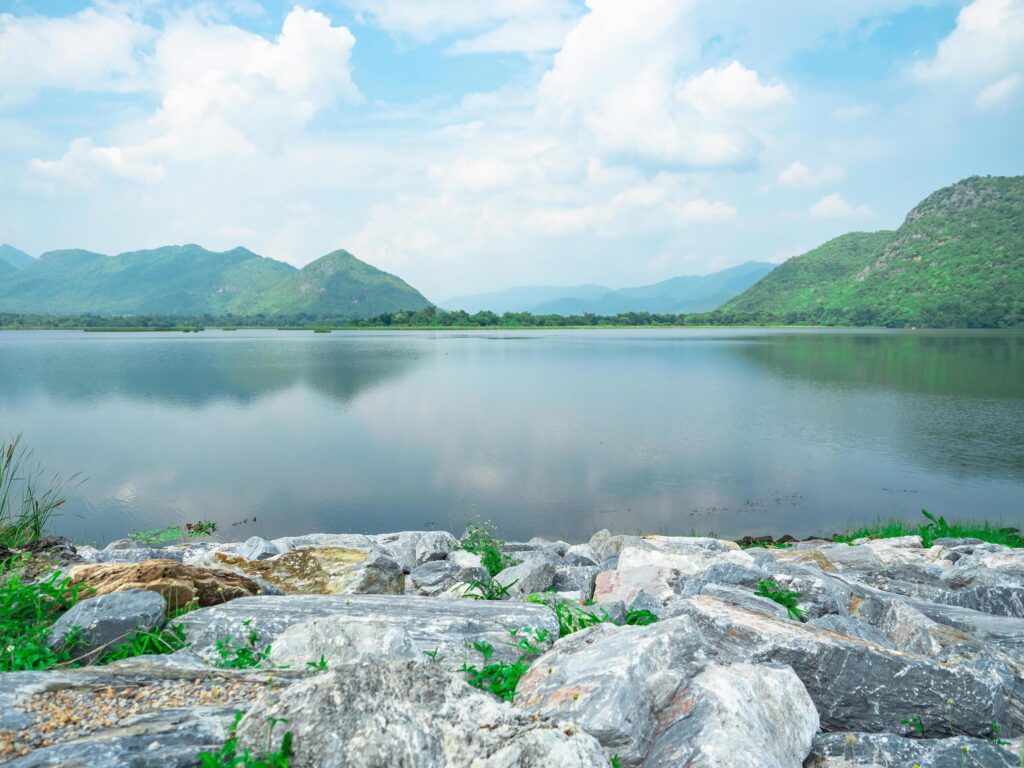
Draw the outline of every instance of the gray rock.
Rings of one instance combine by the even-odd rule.
[[[307,662],[316,662],[323,658],[331,668],[370,657],[379,657],[391,660],[418,660],[424,658],[424,654],[416,645],[406,629],[386,620],[366,618],[356,623],[346,616],[327,616],[292,626],[274,640],[269,659],[274,666],[290,666],[303,670]]]
[[[9,768],[190,768],[196,766],[199,752],[219,750],[226,740],[237,707],[197,707],[159,710],[124,720],[115,727],[72,741],[32,751],[27,755],[4,764]]]
[[[106,552],[136,548],[140,546],[137,542],[129,538],[122,538],[109,543],[99,551]]]
[[[980,650],[980,644],[963,631],[934,621],[919,610],[907,602],[894,600],[890,602],[876,615],[869,619],[871,624],[882,632],[893,644],[899,650],[932,658],[940,658],[951,652],[962,653],[969,650],[975,651]],[[860,610],[858,616],[870,617],[870,611]]]
[[[594,566],[559,566],[556,570],[551,588],[558,592],[579,592],[584,600],[588,600],[593,597],[595,580],[599,570]]]
[[[817,707],[823,730],[885,731],[903,719],[920,716],[925,724],[925,736],[941,736],[955,733],[977,736],[988,735],[993,720],[1001,723],[1011,732],[1024,726],[1024,716],[1011,672],[995,664],[985,670],[948,666],[846,637],[805,624],[766,617],[704,595],[679,602],[687,615],[696,621],[705,642],[725,653],[757,663],[767,662],[791,665],[804,684]]]
[[[474,688],[432,663],[393,662],[352,664],[292,686],[272,699],[255,705],[242,720],[238,732],[241,745],[254,749],[266,745],[268,719],[286,720],[293,735],[291,765],[297,768],[378,768],[382,766],[406,766],[410,768],[441,768],[470,765],[481,768],[547,768],[552,765],[568,768],[592,768],[609,765],[596,740],[575,727],[539,721],[527,713]]]
[[[851,617],[832,614],[808,620],[809,625],[846,635],[850,637],[858,638],[882,647],[895,648],[895,644],[882,632],[876,628],[857,619]]]
[[[375,542],[371,537],[361,534],[342,534],[312,533],[304,535],[284,537],[272,540],[272,543],[284,553],[296,548],[309,547],[341,547],[371,550],[386,551],[383,547]]]
[[[372,594],[401,594],[404,590],[404,576],[402,568],[398,563],[385,553],[380,551],[371,551],[366,560],[360,563],[349,572],[346,581],[346,593],[363,595]]]
[[[441,560],[433,560],[418,566],[410,573],[409,578],[410,585],[420,594],[433,596],[441,593],[460,582],[468,582],[484,579],[488,576],[487,572],[483,567],[463,568],[453,561]]]
[[[238,548],[237,553],[248,560],[264,560],[282,554],[281,550],[274,544],[267,540],[257,536],[252,536],[247,540]]]
[[[415,545],[415,552],[416,564],[420,565],[431,561],[442,560],[450,553],[458,548],[460,542],[451,534],[444,531],[428,531],[421,535]]]
[[[80,641],[69,651],[75,660],[91,660],[119,643],[123,642],[137,630],[147,631],[164,626],[166,606],[164,598],[158,593],[141,590],[128,590],[98,596],[78,602],[54,623],[47,641],[51,648],[60,649],[66,647],[66,636],[75,627],[81,628]]]
[[[1024,619],[1024,587],[1014,586],[974,586],[963,589],[946,592],[931,600],[940,604],[957,606],[995,615]]]
[[[704,554],[720,554],[732,551],[739,552],[740,548],[735,542],[705,537],[678,537],[656,536],[613,535],[606,529],[594,534],[588,543],[600,561],[618,555],[627,547],[658,552],[665,554],[687,555]]]
[[[463,550],[455,550],[447,555],[447,561],[454,563],[463,568],[483,568],[482,560],[479,555]]]
[[[913,766],[920,768],[1018,768],[1020,759],[1010,751],[988,741],[963,737],[940,739],[918,739],[906,738],[890,733],[823,733],[816,736],[805,768],[898,768]]]
[[[700,577],[703,581],[710,583],[734,586],[740,586],[753,588],[758,582],[767,578],[764,572],[754,567],[750,567],[733,563],[716,563],[703,571]],[[769,554],[768,560],[774,566]]]
[[[570,546],[563,555],[566,565],[573,566],[598,566],[598,557],[589,544],[579,544]]]
[[[107,548],[95,554],[95,563],[137,563],[153,559],[167,559],[183,561],[183,552],[168,548],[143,547],[137,546],[132,548],[121,548],[113,549]]]
[[[510,596],[520,598],[532,593],[545,591],[550,589],[554,583],[556,568],[552,563],[545,560],[530,560],[520,564],[504,569],[495,576],[495,580],[503,585],[512,585],[509,590]]]
[[[648,611],[661,618],[667,615],[665,607],[656,599],[645,591],[640,590],[626,608],[627,613],[638,611]]]
[[[745,768],[776,768],[780,766],[800,766],[808,753],[819,724],[815,707],[799,679],[790,668],[738,663],[729,665],[710,664],[678,691],[669,706],[660,713],[661,727],[642,764],[646,767],[687,766],[694,768],[717,768],[736,764],[739,756]]]
[[[701,585],[700,594],[708,595],[758,613],[781,619],[789,619],[787,608],[767,598],[756,595],[751,589],[720,584],[711,583]]]
[[[547,548],[553,549],[558,555],[564,557],[570,547],[569,543],[561,540],[553,541],[534,536],[528,543],[542,545]]]
[[[203,655],[211,654],[217,640],[230,636],[237,638],[246,636],[248,629],[243,623],[249,619],[261,645],[271,644],[291,626],[330,616],[339,616],[354,622],[377,621],[407,630],[421,652],[439,650],[438,659],[453,667],[460,666],[466,656],[466,643],[477,640],[487,641],[494,646],[496,659],[512,661],[519,656],[508,644],[511,631],[527,627],[545,629],[555,638],[559,632],[554,612],[546,606],[532,604],[462,599],[452,600],[404,595],[292,595],[294,596],[240,598],[221,605],[196,610],[174,620],[171,624],[184,626],[193,650]]]

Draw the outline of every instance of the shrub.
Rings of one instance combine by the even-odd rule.
[[[504,542],[495,536],[495,527],[491,524],[483,522],[477,524],[470,523],[460,543],[462,549],[479,556],[484,567],[492,578],[506,568],[516,564],[516,561],[501,551],[501,547]]]

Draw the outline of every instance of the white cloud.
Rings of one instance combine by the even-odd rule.
[[[838,121],[855,121],[874,114],[880,110],[878,104],[856,104],[832,109],[831,116]]]
[[[138,153],[118,147],[95,147],[89,138],[75,139],[61,158],[50,161],[36,159],[32,161],[32,167],[43,175],[63,181],[78,182],[86,182],[94,180],[98,177],[117,177],[131,181],[148,182],[159,181],[165,177],[166,171],[163,165],[156,163],[149,163],[137,158]]]
[[[980,109],[989,109],[1003,104],[1013,96],[1024,82],[1024,74],[1014,73],[992,83],[983,88],[974,101]]]
[[[393,34],[404,36],[420,42],[429,42],[448,35],[462,36],[448,49],[453,54],[557,50],[579,12],[569,0],[489,0],[485,2],[467,2],[463,0],[339,0],[345,5],[364,15],[371,22]]]
[[[114,7],[107,10],[88,8],[68,17],[56,18],[37,16],[22,17],[0,13],[0,103],[17,101],[31,97],[38,89],[63,88],[81,90],[131,91],[140,89],[141,64],[138,48],[152,39],[154,30]]]
[[[831,193],[810,206],[809,212],[812,217],[822,219],[844,219],[862,217],[872,214],[868,205],[855,205],[850,203],[839,193]]]
[[[812,188],[822,184],[834,182],[844,178],[845,174],[844,170],[833,165],[826,165],[815,171],[800,161],[796,161],[778,174],[778,182],[785,186],[804,188]]]
[[[726,116],[737,113],[760,111],[792,100],[791,91],[783,84],[762,85],[757,72],[746,68],[735,60],[725,67],[708,69],[701,73],[690,77],[677,87],[676,96],[702,114],[716,116]]]
[[[956,28],[939,44],[935,57],[929,61],[916,63],[912,72],[921,81],[950,81],[982,86],[975,99],[977,106],[986,109],[1003,102],[1016,92],[1024,69],[1024,0],[974,0],[958,13]]]
[[[727,221],[735,218],[738,210],[732,205],[719,201],[710,202],[703,199],[694,199],[676,206],[675,211],[681,223]]]

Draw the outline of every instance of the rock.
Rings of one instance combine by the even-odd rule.
[[[571,566],[598,566],[598,558],[596,554],[589,544],[580,544],[569,546],[563,556],[566,565]]]
[[[215,555],[218,561],[244,573],[262,577],[278,587],[286,594],[401,594],[404,590],[404,578],[400,565],[379,550],[332,546],[292,548],[284,554],[270,560],[250,561],[235,555],[219,552]]]
[[[89,586],[97,596],[121,591],[142,589],[161,594],[171,612],[188,605],[195,599],[198,606],[216,605],[241,597],[259,594],[259,585],[250,578],[222,569],[214,569],[187,565],[171,560],[148,560],[137,564],[103,564],[75,566],[68,573],[71,582]]]
[[[940,739],[905,738],[891,733],[823,733],[816,737],[805,768],[855,768],[860,765],[869,768],[906,768],[913,765],[919,768],[1018,768],[1020,759],[1012,752],[989,741],[963,737]]]
[[[1014,586],[974,586],[963,589],[945,592],[932,600],[941,604],[957,606],[995,615],[1024,619],[1024,587]]]
[[[745,565],[740,565],[733,563],[726,562],[713,564],[701,573],[699,578],[705,582],[726,585],[748,587],[752,589],[756,586],[757,582],[767,578],[766,574],[758,568]]]
[[[902,720],[921,716],[927,736],[950,735],[951,731],[972,736],[988,736],[993,719],[1011,731],[1024,727],[1024,718],[1012,674],[996,663],[978,670],[962,666],[948,666],[796,622],[770,618],[704,595],[679,602],[678,607],[695,620],[706,643],[737,659],[790,665],[800,678],[817,707],[823,730],[845,731],[886,731]]]
[[[639,766],[663,726],[659,719],[664,714],[670,721],[674,718],[669,706],[679,688],[706,656],[701,636],[691,618],[681,617],[642,627],[619,626],[603,623],[560,639],[554,648],[536,660],[517,685],[516,704],[543,717],[571,720],[598,739],[608,754],[617,754],[623,766]]]
[[[268,720],[285,721],[293,736],[291,765],[295,768],[377,768],[381,766],[406,766],[410,768],[444,768],[448,766],[473,766],[477,768],[592,768],[609,765],[596,740],[575,727],[535,720],[532,716],[474,688],[432,663],[395,662],[352,664],[294,685],[272,700],[260,702],[243,718],[238,731],[240,744],[255,750],[266,745]]]
[[[571,545],[567,542],[561,540],[553,541],[538,537],[534,537],[529,540],[528,544],[539,545],[549,548],[555,551],[559,556],[564,557]]]
[[[700,594],[704,594],[765,615],[781,619],[790,619],[787,609],[781,605],[767,598],[756,595],[752,590],[740,587],[712,583],[701,585]]]
[[[504,586],[512,585],[509,590],[510,596],[520,598],[532,593],[546,591],[552,587],[556,572],[555,566],[551,563],[544,560],[530,560],[502,570],[494,577],[497,582]]]
[[[450,533],[442,531],[429,531],[422,534],[415,545],[415,555],[417,565],[436,560],[443,560],[450,553],[459,548],[459,541]]]
[[[440,560],[432,560],[416,567],[409,576],[409,583],[417,593],[425,595],[438,595],[458,583],[469,582],[488,578],[488,572],[482,567],[464,568],[452,561]]]
[[[634,597],[632,601],[626,608],[626,613],[630,613],[640,611],[647,611],[661,618],[667,615],[664,606],[657,600],[643,590],[640,590]]]
[[[105,549],[98,552],[94,558],[96,563],[139,563],[150,560],[169,560],[183,562],[183,553],[168,548],[142,547],[137,546],[132,548],[120,549]]]
[[[687,537],[612,535],[605,529],[595,534],[588,543],[600,561],[618,555],[627,547],[658,552],[665,554],[690,555],[704,554],[708,555],[725,553],[730,551],[741,552],[740,547],[734,542],[706,537]]]
[[[448,554],[447,561],[455,564],[465,569],[483,568],[482,560],[479,555],[463,550],[455,550]]]
[[[831,614],[809,620],[809,625],[839,633],[887,648],[896,648],[895,644],[882,632],[876,628],[866,623],[852,617]]]
[[[284,537],[272,540],[272,543],[280,549],[282,553],[301,548],[317,548],[332,547],[363,550],[367,552],[374,551],[387,551],[370,537],[362,534],[341,534],[314,533],[298,536]],[[401,536],[405,534],[388,534],[392,536]]]
[[[89,662],[124,641],[137,630],[148,631],[163,626],[166,618],[166,603],[160,594],[139,589],[134,589],[106,594],[78,602],[58,618],[52,627],[47,641],[50,648],[61,649],[66,646],[66,636],[75,626],[81,629],[80,642],[70,649],[73,659]]]
[[[620,600],[626,603],[631,603],[639,591],[643,590],[663,604],[674,596],[679,577],[678,570],[653,566],[642,566],[631,568],[623,568],[613,571],[603,571],[596,576],[594,599],[598,604],[611,600]]]
[[[555,614],[546,606],[524,603],[462,599],[443,601],[429,597],[368,595],[348,596],[318,595],[294,596],[245,598],[222,605],[195,611],[175,619],[171,624],[184,626],[193,650],[202,655],[211,655],[217,640],[230,636],[237,638],[244,637],[249,630],[243,622],[249,620],[261,646],[273,643],[290,627],[316,619],[338,616],[357,623],[372,620],[407,630],[420,651],[439,651],[437,660],[456,669],[465,660],[467,643],[478,640],[489,642],[494,646],[494,659],[513,661],[519,656],[508,644],[513,630],[529,627],[547,630],[553,638],[559,633]]]
[[[252,536],[237,549],[237,554],[247,560],[264,560],[281,554],[281,550],[274,544],[267,540],[257,536]]]
[[[623,570],[636,567],[653,566],[675,570],[680,574],[691,577],[702,575],[707,569],[717,564],[732,564],[752,569],[755,564],[753,556],[740,550],[719,552],[697,549],[693,550],[627,546],[619,554],[618,569]]]
[[[950,652],[964,652],[972,645],[974,650],[980,649],[980,645],[964,632],[934,621],[906,602],[894,600],[886,605],[878,614],[870,618],[868,622],[881,631],[892,643],[898,649],[905,652],[935,658],[940,657]],[[871,615],[863,606],[872,604],[863,602],[861,609],[855,614],[859,617]]]
[[[790,668],[738,663],[728,665],[710,664],[678,691],[669,705],[660,714],[660,730],[641,765],[651,768],[666,766],[691,766],[695,768],[716,768],[735,764],[740,755],[744,768],[776,768],[780,766],[800,766],[810,750],[819,722],[814,705],[796,674]]]
[[[595,566],[559,566],[556,570],[551,588],[558,592],[579,592],[584,600],[590,600],[594,594],[595,582],[599,569]]]
[[[393,622],[368,618],[353,622],[349,617],[335,615],[316,619],[291,626],[274,640],[269,659],[274,666],[290,666],[297,669],[304,669],[307,662],[315,662],[323,658],[331,668],[370,657],[381,657],[391,661],[424,659],[424,655],[407,631]]]

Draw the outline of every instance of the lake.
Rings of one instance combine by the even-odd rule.
[[[510,539],[542,535],[581,541],[597,529],[685,534],[695,530],[727,536],[832,533],[854,523],[890,517],[918,520],[921,508],[950,517],[984,517],[1024,525],[1024,333],[714,329],[590,331],[368,332],[207,331],[199,334],[161,333],[0,332],[0,435],[21,434],[45,468],[82,475],[54,529],[81,542],[102,543],[133,531],[200,519],[215,520],[224,539],[331,531],[378,532],[436,527],[460,533],[468,520],[489,519]]]

